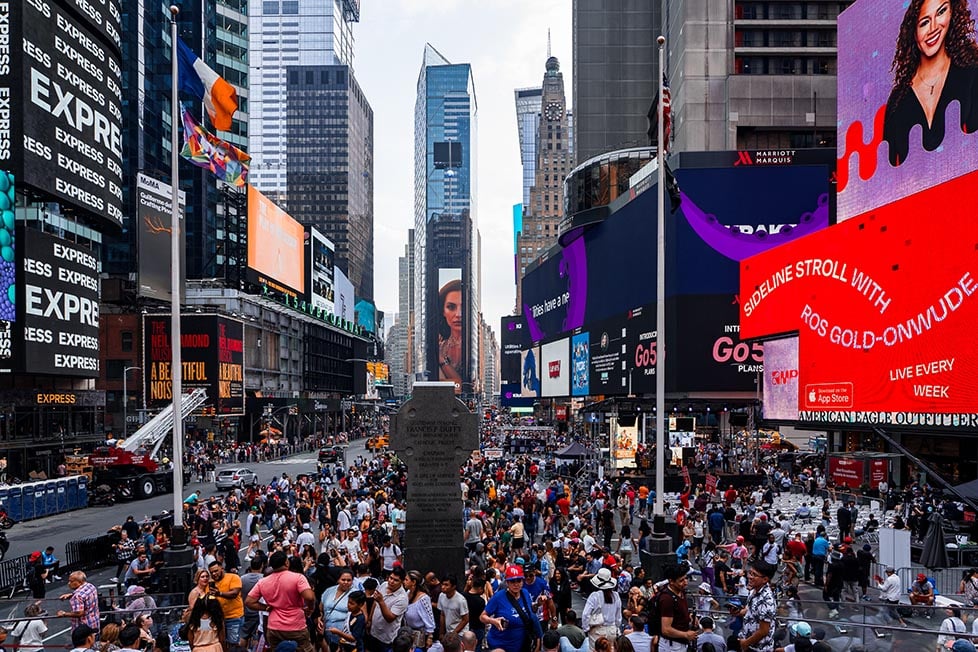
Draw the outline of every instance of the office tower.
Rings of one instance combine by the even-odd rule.
[[[523,208],[522,229],[517,238],[517,312],[522,313],[521,283],[527,265],[556,244],[557,226],[563,214],[563,179],[574,166],[574,159],[563,79],[557,57],[549,57],[546,62],[541,95],[541,110],[537,120],[535,143],[534,181],[529,194],[529,200]]]
[[[594,156],[614,150],[647,145],[647,113],[657,87],[658,56],[656,38],[662,28],[661,4],[672,4],[655,0],[573,0],[573,70],[574,144],[577,162],[581,163]],[[713,6],[717,3],[697,3]]]
[[[671,79],[676,151],[751,149],[789,149],[835,145],[836,113],[836,17],[850,2],[829,1],[764,3],[737,1],[720,5],[679,0],[664,4],[668,44],[667,68]]]
[[[542,87],[516,89],[514,92],[518,132],[519,138],[523,185],[522,203],[525,208],[530,203],[530,190],[535,181],[536,147],[539,128],[539,118],[541,111]]]
[[[385,351],[390,369],[391,383],[394,387],[395,396],[404,396],[410,392],[414,381],[412,360],[413,332],[413,311],[412,306],[414,298],[414,229],[409,229],[408,234],[408,241],[404,248],[404,255],[398,258],[398,311],[388,337],[388,341]]]
[[[417,377],[455,382],[457,391],[469,393],[473,384],[481,384],[474,375],[478,366],[479,250],[478,224],[475,208],[477,104],[473,75],[469,64],[453,64],[427,43],[418,80],[415,110],[415,263],[416,276],[414,312],[414,366]]]
[[[336,265],[345,270],[354,287],[357,300],[373,301],[373,250],[374,228],[373,189],[373,112],[349,65],[312,66],[287,66],[286,96],[289,109],[286,120],[288,212],[299,222],[316,226],[336,245]]]
[[[345,65],[353,67],[353,41],[352,24],[359,21],[359,0],[250,0],[251,16],[250,31],[247,37],[252,80],[249,134],[250,138],[249,149],[253,162],[250,182],[283,208],[289,208],[287,198],[287,137],[286,120],[289,112],[286,100],[286,68],[290,66],[321,65]]]

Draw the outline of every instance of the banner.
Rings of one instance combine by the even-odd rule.
[[[888,482],[889,476],[889,459],[873,459],[869,461],[870,469],[869,477],[870,479],[869,484],[872,489],[877,489],[881,482]]]
[[[682,474],[684,482],[687,487],[691,486],[691,482],[690,475],[688,467],[684,465],[682,468]]]
[[[197,166],[211,171],[218,179],[240,188],[246,185],[251,157],[243,151],[211,134],[205,129],[197,124],[186,108],[181,107],[184,127],[184,143],[181,156]]]
[[[865,479],[864,470],[864,460],[861,458],[837,457],[829,457],[829,475],[833,484],[837,487],[847,487],[853,489],[859,488],[863,484]]]
[[[710,474],[706,476],[705,483],[705,487],[708,494],[712,495],[716,495],[717,491],[718,481],[718,477],[714,475]]]

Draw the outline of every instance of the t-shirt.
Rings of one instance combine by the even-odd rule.
[[[242,602],[246,599],[249,593],[259,580],[263,578],[263,574],[256,572],[250,572],[240,576],[242,587],[241,596]],[[258,612],[245,608],[245,615],[255,616]]]
[[[677,599],[670,590],[665,588],[658,599],[659,612],[660,618],[672,617],[672,628],[679,631],[689,631],[691,620],[687,601],[684,599]]]
[[[277,571],[259,580],[248,594],[257,599],[264,598],[265,602],[273,607],[268,616],[268,629],[292,632],[306,629],[306,619],[303,611],[305,604],[302,593],[306,590],[311,588],[306,577],[301,574],[289,571]]]
[[[508,592],[504,587],[493,594],[486,606],[485,613],[492,618],[501,618],[507,621],[507,625],[504,630],[500,630],[493,626],[487,627],[487,642],[491,648],[501,648],[507,652],[520,652],[525,631],[525,626],[517,610],[507,597]],[[531,619],[534,631],[533,638],[542,638],[543,633],[539,621],[532,609],[532,602],[528,593],[524,588],[521,593],[519,600],[520,608]]]
[[[387,571],[393,570],[394,564],[398,557],[401,553],[401,549],[392,543],[381,548],[381,554],[383,561],[383,569]]]
[[[462,594],[456,591],[455,595],[450,598],[443,592],[439,595],[437,602],[438,607],[445,619],[445,623],[446,631],[454,631],[463,617],[469,613],[468,604]],[[462,631],[468,630],[468,625],[461,630]]]
[[[44,645],[43,636],[49,629],[41,619],[33,619],[28,621],[22,621],[12,630],[12,635],[19,638],[19,645],[28,650],[37,651],[42,650]]]
[[[752,591],[747,602],[747,612],[744,618],[743,627],[740,633],[740,638],[748,638],[758,631],[762,622],[767,622],[771,625],[766,636],[750,648],[751,650],[766,651],[774,649],[773,639],[774,623],[776,612],[776,604],[771,587],[766,584],[760,590]]]
[[[240,592],[237,597],[229,599],[218,597],[223,613],[225,619],[230,619],[243,617],[244,613],[243,599]],[[241,577],[235,574],[225,572],[220,581],[214,581],[217,590],[223,593],[230,592],[236,589],[242,589],[242,582]]]
[[[468,520],[465,526],[465,531],[466,535],[465,539],[465,543],[477,543],[482,540],[483,532],[483,523],[477,518],[473,517]]]
[[[392,643],[401,625],[402,617],[409,605],[408,593],[402,588],[392,593],[388,593],[388,586],[386,582],[376,590],[383,595],[388,608],[395,617],[393,621],[389,622],[384,618],[380,606],[375,603],[370,626],[370,635],[384,643],[388,644]]]

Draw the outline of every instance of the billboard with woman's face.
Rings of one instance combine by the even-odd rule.
[[[913,0],[906,2],[859,0],[840,15],[838,23],[838,218],[844,220],[978,169],[978,100],[978,45],[975,28],[978,5],[974,0]]]
[[[463,329],[464,319],[463,298],[460,268],[439,268],[438,273],[438,309],[435,315],[437,326],[438,348],[438,380],[454,382],[456,394],[462,393],[462,386],[466,376],[464,333]]]

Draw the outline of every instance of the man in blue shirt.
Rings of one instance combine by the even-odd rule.
[[[688,560],[688,556],[691,545],[689,540],[683,540],[675,552],[677,559],[677,563]]]
[[[54,553],[54,546],[48,546],[42,555],[41,561],[43,566],[54,580],[62,580],[58,573],[60,563]]]
[[[817,535],[813,543],[812,550],[812,561],[815,586],[819,587],[823,586],[823,580],[825,564],[830,545],[828,540],[824,532],[820,531]]]

